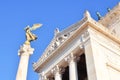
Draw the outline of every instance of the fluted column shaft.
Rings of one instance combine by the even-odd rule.
[[[50,71],[54,74],[54,76],[55,80],[62,80],[61,68],[57,65]]]
[[[16,77],[16,80],[27,80],[27,76],[28,64],[30,55],[33,53],[34,49],[29,46],[31,45],[23,45],[20,49],[18,55],[20,56],[20,60],[18,69]]]
[[[65,62],[66,60],[69,64],[69,79],[72,80],[78,80],[77,65],[76,60],[74,55],[72,53],[67,57],[65,58]]]
[[[77,67],[75,60],[71,60],[69,64],[69,76],[70,80],[78,80]]]
[[[58,72],[56,72],[55,75],[55,80],[62,80],[62,75]]]
[[[28,65],[29,55],[21,55],[20,62],[17,74],[16,80],[26,80],[27,75]]]

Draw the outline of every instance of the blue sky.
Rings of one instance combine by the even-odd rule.
[[[27,80],[38,80],[38,76],[37,73],[34,72],[32,66],[32,62],[36,62],[39,58],[53,37],[54,35],[54,29],[58,27],[61,31],[62,30],[74,23],[75,23],[83,18],[83,12],[84,14],[85,10],[89,10],[89,11],[94,19],[97,20],[96,12],[99,11],[103,17],[107,12],[107,7],[112,8],[120,1],[118,0],[73,0],[17,0],[8,0],[10,1],[4,0],[0,0],[0,45],[0,80],[15,80],[17,70],[20,58],[17,54],[20,47],[24,42],[25,40],[25,34],[24,29],[27,25],[31,25],[30,26],[35,23],[41,23],[44,25],[39,29],[33,32],[38,36],[38,39],[34,42],[31,43],[32,47],[35,48],[34,54],[30,57],[29,67],[28,72],[28,76]]]

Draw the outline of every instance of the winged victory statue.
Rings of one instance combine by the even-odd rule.
[[[36,29],[41,27],[43,25],[41,24],[33,24],[33,26],[31,27],[28,25],[25,29],[26,35],[26,39],[25,44],[30,45],[30,42],[36,40],[37,38],[37,36],[30,31],[36,30]]]

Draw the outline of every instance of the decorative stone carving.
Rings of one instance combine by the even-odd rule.
[[[91,18],[91,16],[88,10],[86,10],[84,14],[84,17]]]
[[[19,52],[18,50],[18,55],[24,54],[28,53],[27,54],[29,53],[30,55],[33,54],[34,48],[30,48],[32,47],[30,45],[26,45],[24,43],[22,47],[21,45]]]
[[[51,73],[55,75],[57,72],[60,73],[62,72],[62,68],[60,68],[57,64],[51,71]]]
[[[89,33],[90,32],[86,31],[81,35],[82,39],[81,37],[82,42],[85,42],[89,37]]]
[[[59,30],[59,29],[60,28],[56,28],[54,32],[55,37],[60,31]]]
[[[44,80],[48,80],[48,79],[43,71],[41,74],[41,79]]]
[[[84,43],[81,35],[80,40],[80,44],[79,46],[82,50],[84,47]]]
[[[55,36],[53,40],[47,48],[44,53],[44,54],[40,60],[40,63],[42,63],[45,59],[46,58],[54,51],[62,44],[74,33],[77,29],[78,28],[84,23],[85,23],[85,21],[89,18],[84,17],[86,18],[84,18],[79,22],[71,26],[67,29],[61,32],[60,33],[58,28],[57,30],[56,28],[55,33],[59,33],[56,35]],[[87,13],[85,14],[89,16],[89,12],[85,12]],[[44,57],[45,53],[47,56],[47,57]],[[83,48],[83,46],[80,47]]]
[[[76,60],[76,56],[74,56],[71,52],[71,54],[67,56],[64,60],[69,63],[71,62],[72,59],[73,61]]]
[[[51,71],[52,75],[53,73],[54,75],[55,80],[62,80],[62,74],[61,76],[62,72],[62,68],[60,68],[57,64]]]
[[[47,54],[47,56],[51,53],[63,43],[70,35],[69,33],[67,34],[65,34],[61,36],[56,38],[56,39],[52,44],[46,54]]]

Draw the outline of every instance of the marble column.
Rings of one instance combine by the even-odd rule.
[[[48,79],[45,75],[44,77],[43,75],[42,80],[48,80]]]
[[[23,47],[22,45],[18,53],[19,57],[20,55],[20,60],[18,69],[16,77],[16,80],[27,80],[27,76],[28,64],[30,55],[33,54],[34,49],[30,47],[32,46],[28,45],[25,45],[24,43]]]
[[[58,65],[51,70],[51,71],[54,75],[55,80],[62,80],[61,68],[58,67]]]
[[[41,80],[48,80],[48,78],[46,76],[44,72],[42,72],[41,75]]]
[[[78,76],[77,69],[76,57],[71,53],[68,57],[65,58],[65,62],[66,60],[69,64],[69,79],[72,80],[78,80]]]
[[[42,80],[42,76],[40,72],[39,75],[39,80]]]

